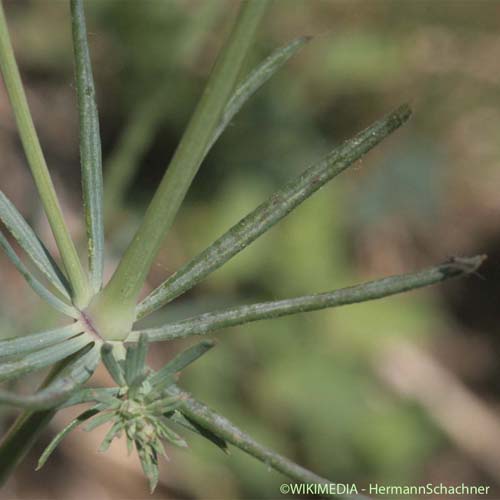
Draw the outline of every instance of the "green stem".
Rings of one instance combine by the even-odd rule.
[[[73,290],[73,301],[78,306],[85,305],[89,298],[89,289],[87,279],[78,256],[75,246],[69,234],[45,160],[29,109],[10,39],[3,6],[0,0],[0,67],[11,104],[23,146],[32,174],[60,253]]]
[[[351,139],[346,141],[321,160],[310,167],[297,177],[293,179],[231,228],[205,250],[196,256],[159,286],[138,305],[137,310],[138,320],[179,296],[225,263],[272,227],[330,180],[337,176],[406,122],[411,115],[411,111],[408,106],[404,105],[376,122]]]
[[[212,410],[204,404],[196,400],[188,393],[177,387],[168,390],[174,394],[181,397],[180,410],[186,417],[248,454],[272,468],[297,482],[318,484],[333,485],[330,481],[313,473],[274,451],[267,448],[257,442],[238,428],[227,419]],[[366,498],[361,496],[348,496],[353,500]]]
[[[133,240],[120,262],[112,278],[91,309],[91,314],[102,335],[109,339],[123,339],[128,333],[135,317],[133,306],[166,234],[171,226],[190,185],[206,154],[207,147],[220,120],[221,115],[233,91],[245,57],[249,51],[260,21],[268,4],[268,0],[250,0],[244,3],[230,37],[218,57],[203,94],[173,157],[164,177],[147,210],[144,219]]]
[[[440,265],[414,273],[394,276],[330,292],[288,299],[241,306],[204,314],[175,323],[167,324],[160,328],[137,331],[133,331],[127,340],[132,341],[137,340],[141,334],[147,334],[149,341],[161,341],[187,337],[193,335],[203,335],[219,329],[226,328],[259,320],[276,318],[287,315],[317,310],[373,300],[435,284],[444,280],[458,277],[475,272],[484,260],[486,256],[476,256],[468,258],[454,258]]]

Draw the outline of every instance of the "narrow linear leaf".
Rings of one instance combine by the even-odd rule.
[[[102,407],[101,405],[97,405],[83,413],[73,420],[67,425],[56,435],[45,449],[38,461],[36,469],[38,471],[43,467],[54,451],[69,433],[71,433],[73,430],[84,422],[98,413]]]
[[[189,419],[179,411],[176,411],[171,414],[165,416],[177,424],[203,437],[211,442],[225,453],[229,455],[228,445],[226,441],[215,434],[211,431],[202,426],[198,423]]]
[[[99,402],[103,402],[108,403],[109,400],[118,394],[120,388],[80,388],[59,406],[60,409],[86,403]]]
[[[137,319],[142,318],[179,296],[232,258],[283,218],[326,183],[346,169],[406,122],[412,113],[409,107],[404,105],[372,125],[353,138],[340,145],[324,158],[310,167],[263,203],[236,224],[206,249],[171,276],[140,303],[137,308]]]
[[[191,421],[195,422],[220,438],[238,448],[262,462],[267,466],[297,481],[306,483],[327,484],[331,482],[321,477],[293,462],[276,452],[265,447],[246,434],[227,419],[214,411],[204,404],[196,400],[188,393],[174,386],[170,393],[180,396],[182,401],[181,412]],[[366,497],[354,495],[348,497],[352,500],[360,500]]]
[[[17,255],[15,251],[9,243],[2,232],[0,230],[0,245],[3,249],[10,260],[25,279],[29,286],[46,302],[60,312],[75,319],[79,317],[78,311],[73,307],[64,302],[60,299],[44,286],[22,262]]]
[[[211,139],[226,105],[235,87],[240,70],[252,44],[260,21],[268,5],[267,0],[252,0],[243,3],[232,32],[217,58],[206,87],[160,184],[147,210],[143,221],[101,297],[101,306],[106,314],[101,311],[101,315],[108,316],[111,308],[115,314],[135,301],[145,281],[151,266],[193,180],[205,156],[206,148]],[[113,317],[106,328],[111,329],[110,336],[122,334],[123,324],[117,324]]]
[[[126,382],[123,370],[121,365],[117,361],[113,354],[113,345],[106,343],[104,343],[101,348],[101,354],[102,360],[113,380],[120,386],[125,386]]]
[[[128,386],[130,386],[139,379],[144,377],[146,370],[145,363],[148,345],[148,340],[146,335],[140,335],[137,344],[127,347],[127,352],[125,362],[125,378]]]
[[[188,446],[187,442],[180,436],[168,426],[168,420],[165,418],[158,420],[158,427],[163,438],[164,438],[176,446],[180,447],[187,448]]]
[[[98,349],[93,346],[84,353],[69,363],[51,383],[33,395],[23,396],[0,390],[0,406],[1,404],[36,410],[51,409],[61,404],[70,397],[77,388],[88,380],[95,370],[100,358]]]
[[[63,283],[64,279],[62,274],[53,260],[49,256],[48,252],[43,245],[36,234],[13,204],[1,190],[0,192],[0,219],[9,231],[36,266],[47,278],[53,286],[63,294],[66,298],[70,299],[70,293],[68,283]]]
[[[69,279],[72,289],[76,306],[86,306],[89,298],[88,284],[75,247],[64,219],[54,187],[45,160],[31,115],[12,47],[2,3],[0,1],[0,68],[26,156],[39,194]]]
[[[110,421],[114,418],[115,418],[115,413],[113,412],[109,412],[105,413],[101,413],[97,415],[86,425],[85,430],[89,432],[102,425]]]
[[[72,324],[54,329],[24,336],[0,341],[0,358],[11,356],[24,354],[40,350],[62,342],[82,332],[81,327],[77,322]]]
[[[68,357],[77,352],[91,342],[91,338],[85,333],[29,354],[17,361],[7,362],[0,365],[0,381],[16,378],[28,373],[44,368]]]
[[[99,452],[106,452],[109,448],[113,439],[119,435],[123,428],[123,422],[119,421],[114,423],[105,436],[99,448]]]
[[[139,335],[146,334],[150,342],[187,337],[193,335],[203,335],[216,330],[260,320],[276,318],[287,315],[362,302],[378,299],[438,283],[445,280],[473,273],[477,270],[486,257],[481,255],[475,257],[451,259],[442,264],[415,273],[393,276],[358,285],[329,292],[275,301],[259,303],[231,308],[219,311],[207,313],[175,323],[168,324],[159,328],[132,332],[128,340],[131,341]]]
[[[90,282],[95,294],[102,288],[104,260],[103,195],[102,160],[98,113],[95,96],[95,89],[88,43],[83,0],[71,0],[71,7],[72,27],[79,115],[80,121],[80,150],[84,207],[87,232],[90,276]]]
[[[155,373],[150,378],[150,383],[154,386],[162,386],[167,383],[170,384],[173,380],[172,375],[181,371],[195,361],[209,350],[215,345],[215,341],[205,340],[189,348],[177,355],[174,359],[169,362],[161,369]]]
[[[310,40],[310,37],[300,37],[286,45],[277,49],[249,74],[247,78],[239,85],[226,106],[222,115],[220,122],[215,131],[211,141],[207,147],[207,153],[222,134],[234,117],[241,109],[244,105],[290,58]]]

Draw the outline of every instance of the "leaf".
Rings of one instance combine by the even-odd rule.
[[[203,437],[211,442],[225,453],[229,455],[229,450],[228,445],[226,441],[198,423],[184,415],[180,411],[176,411],[171,414],[165,416],[177,424],[182,426],[191,431]]]
[[[3,8],[0,2],[0,68],[19,132],[24,151],[30,167],[34,180],[63,262],[71,285],[74,302],[78,307],[87,305],[88,297],[88,285],[74,244],[68,231],[41,147],[29,108],[14,54],[11,42]],[[66,295],[65,287],[61,287],[61,292]]]
[[[109,404],[112,398],[118,394],[120,388],[80,388],[61,404],[59,408],[61,409],[80,404],[94,402],[102,402],[106,404]]]
[[[44,368],[70,356],[78,351],[90,343],[91,339],[85,332],[77,336],[29,354],[16,361],[7,362],[0,365],[0,381],[19,377],[25,374]]]
[[[69,433],[81,424],[98,413],[101,409],[101,405],[97,405],[92,408],[84,412],[74,419],[67,425],[56,435],[45,449],[38,461],[36,469],[37,471],[41,469],[45,464],[54,451],[57,447]]]
[[[48,252],[32,229],[9,199],[0,190],[0,218],[6,227],[22,248],[32,260],[37,267],[47,278],[54,287],[62,293],[65,298],[70,299],[69,287],[62,274]]]
[[[84,430],[89,432],[102,425],[103,425],[108,422],[115,418],[115,413],[113,412],[108,412],[106,413],[101,413],[97,415],[89,422],[85,428],[86,429]]]
[[[35,410],[51,409],[61,404],[70,397],[73,392],[81,385],[87,381],[95,370],[100,358],[98,349],[93,346],[88,349],[82,349],[82,354],[78,356],[65,367],[50,384],[33,395],[22,396],[6,391],[0,390],[0,404],[13,406]]]
[[[123,428],[123,424],[121,421],[117,421],[119,422],[114,423],[105,436],[99,448],[99,452],[106,452],[108,449],[113,439],[118,436],[121,431]]]
[[[146,371],[145,361],[148,347],[148,340],[146,334],[139,337],[138,344],[127,347],[127,352],[125,362],[125,378],[126,382],[129,387],[136,383],[136,385],[139,378],[144,378]]]
[[[83,0],[71,0],[72,27],[78,101],[80,124],[80,149],[83,196],[88,245],[90,280],[94,293],[98,293],[102,287],[104,259],[103,197],[102,160],[98,113],[95,98],[95,91],[89,50],[87,38]]]
[[[215,342],[210,340],[205,340],[189,348],[177,355],[174,359],[169,362],[161,369],[155,373],[150,378],[150,383],[154,386],[165,386],[168,382],[169,386],[174,380],[172,376],[182,370],[195,361],[209,350],[215,345]]]
[[[338,175],[364,155],[407,121],[411,114],[409,107],[404,105],[376,122],[353,138],[336,148],[320,161],[314,164],[297,177],[293,179],[231,228],[208,247],[166,280],[143,300],[136,309],[137,319],[144,317],[188,290],[208,275],[220,267],[267,231],[326,183]]]
[[[247,78],[239,85],[226,106],[223,113],[218,126],[215,131],[211,141],[207,148],[207,152],[211,149],[213,145],[224,131],[234,117],[241,109],[247,101],[256,92],[301,48],[310,40],[310,37],[300,37],[286,45],[277,49],[249,74]]]
[[[0,359],[4,357],[18,355],[33,352],[62,342],[82,332],[81,326],[77,323],[73,323],[63,327],[15,338],[0,341]]]
[[[0,245],[4,250],[7,256],[11,261],[33,290],[46,302],[57,310],[66,315],[75,318],[79,318],[79,313],[74,307],[69,305],[61,300],[43,285],[34,275],[22,262],[17,255],[12,247],[7,240],[2,232],[0,230]]]
[[[122,386],[126,386],[126,381],[124,376],[124,372],[121,365],[118,363],[113,354],[113,348],[112,344],[104,343],[101,348],[101,354],[102,360],[112,378],[118,385]]]
[[[136,336],[146,334],[150,342],[170,340],[177,338],[183,338],[194,335],[204,335],[216,330],[260,320],[277,318],[282,316],[294,314],[374,300],[428,286],[453,278],[475,273],[485,258],[482,254],[474,257],[455,259],[433,267],[414,273],[392,276],[358,285],[332,291],[280,300],[245,305],[207,313],[175,323],[171,323],[158,328],[132,332],[127,340],[132,341]]]

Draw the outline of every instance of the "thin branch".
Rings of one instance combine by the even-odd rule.
[[[89,49],[88,44],[83,0],[71,0],[71,13],[76,80],[80,125],[80,155],[81,163],[83,196],[88,245],[90,281],[95,294],[102,288],[104,260],[103,194],[102,163],[98,112],[96,103],[94,83]]]
[[[258,238],[329,181],[357,161],[365,154],[406,122],[411,114],[409,107],[404,105],[372,125],[353,138],[340,145],[324,158],[304,171],[236,224],[206,249],[171,276],[140,303],[137,308],[137,319],[142,318],[169,302],[191,288],[208,275],[216,270]]]
[[[68,277],[73,289],[74,301],[78,306],[84,304],[88,299],[89,292],[87,279],[62,214],[61,208],[51,179],[33,122],[10,40],[3,6],[0,0],[0,67],[26,156],[39,194],[63,261]]]
[[[242,431],[224,417],[218,414],[202,403],[196,400],[188,393],[177,387],[168,389],[174,395],[180,396],[180,405],[179,409],[185,416],[224,440],[272,468],[299,483],[332,484],[329,480],[319,476],[260,444]],[[348,496],[352,500],[360,500],[366,498],[362,496]]]
[[[226,328],[259,320],[276,318],[287,315],[362,302],[373,300],[435,284],[448,279],[474,273],[484,260],[484,255],[467,258],[453,258],[440,265],[423,270],[415,273],[393,276],[354,286],[329,292],[276,301],[260,303],[236,307],[214,312],[207,313],[175,323],[167,324],[159,328],[133,331],[127,340],[136,340],[140,334],[146,334],[149,341],[161,341],[187,337],[193,335],[203,335],[219,329]]]

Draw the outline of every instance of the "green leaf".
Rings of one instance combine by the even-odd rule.
[[[213,433],[213,432],[194,421],[183,415],[180,411],[176,411],[171,414],[165,415],[168,418],[177,424],[182,426],[191,431],[203,437],[211,442],[225,453],[229,454],[228,444],[225,440]]]
[[[287,315],[294,314],[374,300],[435,284],[448,279],[474,273],[485,259],[484,254],[472,257],[456,258],[439,265],[414,273],[392,276],[354,286],[323,293],[292,298],[288,299],[245,305],[207,313],[175,323],[167,324],[159,328],[132,332],[128,340],[133,341],[137,336],[146,334],[150,342],[169,340],[196,335],[204,335],[216,330],[260,320],[276,318]]]
[[[60,299],[44,286],[22,262],[17,255],[15,251],[9,243],[2,232],[0,230],[0,245],[4,250],[7,256],[11,261],[33,290],[46,302],[60,312],[73,318],[79,318],[79,312],[73,307],[64,302]]]
[[[294,40],[285,46],[278,48],[250,73],[243,82],[239,85],[226,106],[222,115],[221,119],[207,148],[207,153],[211,148],[230,123],[233,118],[241,109],[250,97],[256,92],[301,48],[310,40],[310,37],[301,37]]]
[[[162,437],[171,443],[178,447],[187,448],[188,446],[187,442],[180,436],[171,429],[168,424],[168,421],[164,416],[157,421],[159,430]]]
[[[87,305],[89,298],[88,283],[75,247],[64,219],[54,187],[45,160],[31,115],[12,47],[2,3],[0,1],[0,68],[19,132],[24,150],[39,194],[63,262],[70,281],[74,297],[73,301],[79,308]]]
[[[174,299],[192,287],[208,275],[220,267],[268,230],[314,193],[327,182],[345,170],[407,121],[411,114],[409,107],[404,105],[372,125],[353,138],[336,148],[324,158],[310,167],[287,184],[231,228],[207,248],[170,277],[145,298],[137,307],[137,319],[142,318]]]
[[[15,207],[2,191],[0,191],[0,218],[12,235],[38,268],[47,278],[53,286],[57,288],[66,298],[71,299],[68,284],[62,282],[65,281],[61,272],[35,233]]]
[[[150,383],[154,386],[163,386],[170,385],[174,380],[173,375],[181,371],[195,361],[209,350],[215,345],[215,342],[210,340],[205,340],[187,349],[179,354],[162,368],[150,377]]]
[[[85,403],[98,402],[102,402],[109,405],[112,397],[119,395],[119,388],[80,388],[75,392],[66,400],[60,405],[60,409],[69,407]]]
[[[164,239],[172,224],[186,194],[205,156],[207,147],[219,122],[225,107],[235,87],[237,79],[245,58],[250,49],[260,21],[268,5],[267,0],[251,0],[243,4],[231,34],[216,60],[204,92],[193,114],[162,180],[147,210],[142,223],[125,253],[111,279],[104,289],[95,308],[95,312],[103,335],[110,339],[122,339],[126,337],[134,318],[125,314],[135,302]]]
[[[95,91],[86,28],[83,0],[71,0],[72,27],[78,101],[80,124],[80,150],[84,207],[87,232],[90,278],[90,283],[95,294],[102,288],[104,260],[103,196],[101,145],[98,114],[95,96]]]
[[[38,461],[36,469],[37,471],[41,469],[45,464],[53,452],[68,434],[81,424],[98,413],[101,409],[101,405],[97,405],[84,412],[74,419],[67,425],[56,435],[45,449]]]
[[[124,376],[124,372],[121,365],[118,362],[113,354],[113,346],[108,343],[104,343],[101,348],[101,354],[102,360],[113,380],[120,386],[126,386],[126,381]]]
[[[72,324],[42,332],[0,341],[0,359],[9,356],[15,356],[37,351],[44,348],[58,344],[82,332],[81,326],[77,323]]]
[[[146,335],[141,335],[136,345],[128,346],[125,361],[125,378],[126,382],[129,387],[145,376],[147,367],[146,367],[145,363],[148,345],[148,340]]]
[[[23,396],[0,390],[0,404],[13,406],[35,410],[51,409],[61,404],[70,397],[77,388],[88,380],[95,370],[100,359],[99,350],[93,346],[88,349],[82,349],[80,354],[64,368],[51,383],[33,395]]]
[[[16,361],[7,362],[0,365],[0,381],[16,378],[28,373],[44,368],[70,356],[89,344],[92,340],[85,332],[77,336],[29,354]]]
[[[102,425],[110,421],[114,418],[115,418],[115,413],[113,412],[109,412],[105,413],[101,413],[97,415],[86,425],[85,430],[89,432]]]
[[[120,421],[114,423],[105,436],[99,448],[99,452],[106,452],[114,438],[117,437],[123,428],[123,423]]]

